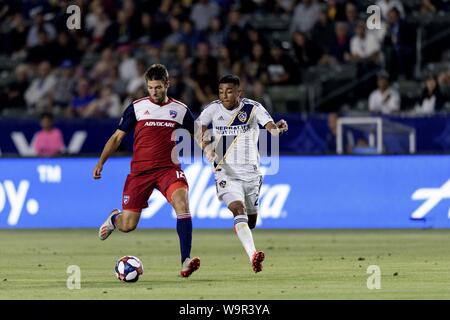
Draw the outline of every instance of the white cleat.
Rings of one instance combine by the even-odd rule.
[[[115,214],[119,213],[120,212],[118,209],[114,209],[110,214],[103,224],[100,227],[98,233],[100,240],[104,240],[108,238],[111,233],[115,230],[115,228],[111,221],[111,217]]]

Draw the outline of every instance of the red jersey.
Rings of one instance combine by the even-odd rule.
[[[184,128],[193,134],[194,128],[194,120],[192,114],[186,105],[176,100],[169,98],[168,102],[160,105],[151,101],[149,96],[135,101],[128,106],[119,122],[118,129],[128,132],[134,129],[133,157],[131,163],[131,172],[141,172],[153,169],[167,167],[178,167],[180,166],[172,161],[172,151],[175,147],[176,143],[173,138],[175,129]]]

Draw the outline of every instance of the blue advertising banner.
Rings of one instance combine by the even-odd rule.
[[[266,175],[261,189],[258,226],[264,228],[450,228],[450,156],[359,156],[289,157],[280,157],[278,174]],[[123,184],[129,171],[129,158],[111,158],[104,167],[102,180],[92,180],[92,171],[97,160],[93,158],[15,159],[0,159],[0,228],[65,228],[98,227],[113,208],[120,208]],[[211,166],[199,160],[183,167],[190,185],[190,205],[194,228],[231,228],[233,223],[230,211],[218,201]],[[175,224],[174,214],[171,207],[158,191],[154,191],[149,201],[149,207],[143,211],[138,228],[173,228]]]
[[[282,118],[289,122],[289,131],[285,133],[280,141],[280,152],[286,154],[329,154],[336,153],[336,136],[330,131],[327,114],[277,114],[273,116],[276,121]],[[66,153],[72,155],[88,155],[99,154],[107,141],[117,128],[118,119],[56,119],[55,126],[61,130],[66,148]],[[397,116],[383,117],[394,122],[415,128],[417,140],[416,149],[418,153],[450,152],[450,114],[437,114],[432,116]],[[39,120],[23,119],[0,119],[0,155],[13,155],[30,156],[34,155],[33,143],[35,135],[40,129]],[[408,153],[408,148],[404,146],[404,137],[394,134],[385,133],[384,150],[390,153]],[[132,153],[133,139],[132,134],[127,134],[119,151],[127,153]]]

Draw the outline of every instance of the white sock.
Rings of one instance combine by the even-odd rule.
[[[244,248],[251,262],[254,252],[256,251],[252,235],[252,233],[248,225],[248,219],[246,215],[239,215],[235,217],[234,218],[234,229]]]

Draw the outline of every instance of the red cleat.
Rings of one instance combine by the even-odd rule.
[[[186,278],[190,276],[193,272],[199,269],[200,265],[200,259],[197,257],[191,258],[193,259],[188,258],[184,261],[180,274],[181,276]]]
[[[253,254],[252,261],[252,267],[254,272],[257,273],[261,271],[262,271],[263,266],[262,265],[263,260],[264,262],[265,256],[265,255],[263,251],[257,251]]]

